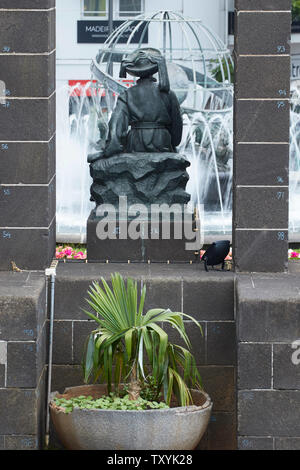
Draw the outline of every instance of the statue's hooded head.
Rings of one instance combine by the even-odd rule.
[[[145,78],[153,75],[158,72],[159,76],[159,90],[168,92],[170,88],[168,73],[165,59],[159,50],[152,48],[142,48],[136,50],[124,58],[121,63],[120,74],[120,78],[126,78],[126,73],[136,77]]]

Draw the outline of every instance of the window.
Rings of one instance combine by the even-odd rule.
[[[136,16],[142,13],[142,0],[119,0],[119,16],[122,17],[130,16],[128,17]]]
[[[113,2],[114,9],[113,13],[114,19],[119,19],[127,17],[133,17],[138,15],[142,13],[143,11],[144,0],[120,0]],[[108,14],[109,4],[109,0],[82,0],[83,4],[83,17],[106,17],[107,19]]]
[[[96,17],[94,16],[100,17],[98,16],[102,17],[107,15],[106,10],[106,0],[84,0],[84,16],[89,16]]]

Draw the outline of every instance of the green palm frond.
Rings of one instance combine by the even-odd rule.
[[[184,319],[194,322],[199,329],[199,333],[202,334],[201,325],[192,316],[179,312],[173,312],[168,309],[156,308],[143,313],[146,291],[145,285],[138,294],[138,283],[129,277],[126,283],[119,272],[111,275],[111,288],[102,277],[102,288],[96,281],[89,287],[87,302],[92,311],[84,310],[89,317],[97,323],[97,327],[89,336],[85,344],[83,365],[85,381],[104,379],[110,392],[114,383],[117,394],[121,383],[133,377],[142,383],[147,383],[147,377],[151,376],[159,392],[163,392],[165,400],[169,405],[173,396],[177,397],[178,402],[184,406],[192,402],[190,387],[202,387],[201,378],[194,357],[190,351],[191,344],[185,329]],[[185,346],[175,345],[169,342],[169,337],[164,329],[163,325],[168,325],[175,329]]]

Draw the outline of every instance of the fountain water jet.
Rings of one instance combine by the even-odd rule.
[[[79,90],[79,86],[68,90],[76,112],[62,122],[58,118],[58,180],[57,235],[58,241],[85,241],[85,223],[91,207],[88,202],[90,181],[86,161],[90,143],[94,145],[106,137],[107,124],[118,95],[125,86],[131,86],[135,81],[120,82],[112,76],[118,73],[121,60],[124,54],[141,46],[147,31],[149,43],[162,51],[167,61],[172,88],[180,101],[185,125],[184,136],[178,151],[184,152],[191,162],[190,181],[187,188],[195,204],[204,204],[205,222],[210,218],[214,225],[213,230],[224,234],[231,230],[231,219],[228,225],[228,216],[231,206],[231,190],[232,128],[229,116],[232,116],[233,94],[230,73],[232,62],[230,52],[216,35],[199,20],[187,19],[177,13],[169,11],[161,11],[151,14],[146,14],[127,21],[114,31],[103,46],[92,66],[91,83]],[[71,168],[74,175],[71,187],[66,186],[67,182],[64,174]],[[131,30],[126,45],[120,43],[120,38],[126,30]],[[139,45],[132,43],[137,31],[141,32]],[[214,78],[214,68],[221,76],[221,83]],[[206,233],[212,230],[206,223],[204,229]],[[68,198],[70,190],[75,197]],[[87,96],[86,90],[90,91],[91,98]],[[212,201],[206,201],[209,193]],[[59,90],[62,95],[67,90]]]

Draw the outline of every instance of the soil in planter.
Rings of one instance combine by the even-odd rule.
[[[57,409],[67,413],[71,412],[74,408],[89,409],[106,409],[129,410],[145,410],[169,408],[163,400],[152,401],[140,399],[139,401],[131,401],[127,398],[120,399],[114,403],[113,399],[107,395],[107,391],[106,386],[94,385],[90,386],[76,387],[75,389],[67,390],[62,394],[56,394],[55,398],[52,402],[52,406]],[[197,407],[201,407],[205,404],[206,400],[205,396],[196,393],[192,391],[193,405]],[[180,406],[174,396],[171,402],[171,408]],[[75,400],[79,398],[80,396],[81,400]]]

